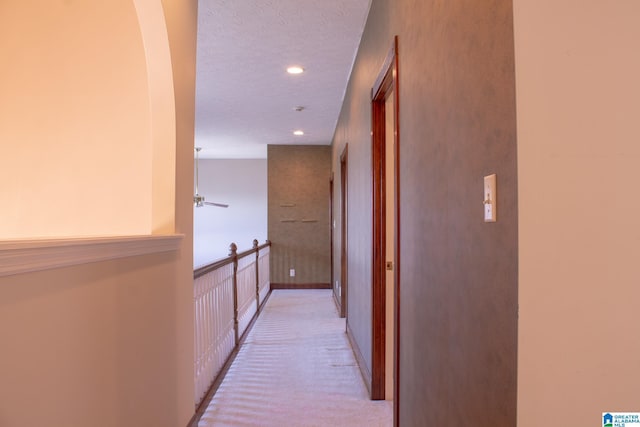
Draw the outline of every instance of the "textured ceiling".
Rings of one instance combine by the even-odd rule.
[[[369,8],[370,0],[199,0],[196,92],[196,146],[203,147],[201,158],[266,158],[266,144],[330,144],[332,139],[347,83]],[[291,65],[301,65],[306,72],[298,76],[286,74],[286,68]],[[292,135],[295,129],[304,129],[305,135],[300,137]],[[302,112],[294,111],[295,106],[306,107]]]

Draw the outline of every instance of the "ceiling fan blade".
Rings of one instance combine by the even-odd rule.
[[[207,201],[203,202],[206,205],[219,207],[224,208],[228,208],[229,206],[228,204],[224,204],[211,202],[205,202]]]

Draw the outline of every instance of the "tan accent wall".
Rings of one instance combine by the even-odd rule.
[[[166,185],[168,194],[175,190],[175,232],[186,234],[177,252],[140,256],[18,275],[0,277],[0,425],[16,427],[39,425],[76,427],[185,426],[194,412],[193,357],[192,217],[195,50],[197,1],[166,0],[136,4],[137,13],[154,13],[153,20],[161,19],[166,28],[164,48],[171,51],[171,66],[165,63],[159,73],[172,75],[175,106],[175,131],[159,126],[160,139],[175,141],[175,153],[162,153],[176,159],[176,178]],[[69,2],[50,2],[36,7],[46,16],[48,8],[69,7],[80,13],[63,29],[71,34],[81,28],[103,25],[104,14],[87,12],[87,6]],[[119,114],[96,117],[105,114],[104,109],[88,109],[81,111],[90,120],[111,120],[116,128],[122,124]],[[54,100],[40,100],[39,109],[56,114],[60,105]],[[107,7],[109,16],[121,7],[129,8],[135,19],[133,2],[117,2]],[[55,120],[55,127],[71,132],[77,124],[75,120]],[[55,73],[42,72],[43,86],[55,85],[57,80]],[[110,38],[123,36],[117,26],[104,31],[99,37]],[[20,178],[2,182],[12,191],[21,187]],[[79,60],[68,52],[59,57],[60,63],[73,63]],[[18,37],[29,43],[32,32],[24,30]],[[68,143],[82,146],[87,142],[81,138],[74,138]],[[149,180],[152,173],[150,167],[138,171]],[[103,171],[107,179],[113,174],[117,179],[122,171]],[[146,143],[129,134],[128,144]],[[101,59],[88,54],[82,60],[92,63]],[[135,60],[145,62],[145,52],[140,49]],[[123,82],[147,87],[147,80]],[[151,204],[147,203],[146,220],[152,216]],[[113,70],[129,80],[126,70]],[[73,182],[59,183],[67,191]],[[123,104],[124,113],[135,106]],[[99,163],[100,151],[91,159]],[[89,80],[97,76],[88,74],[83,77]],[[74,179],[84,178],[80,170]],[[139,43],[139,34],[130,42]],[[109,64],[117,68],[127,64]]]
[[[330,284],[330,196],[331,146],[307,146],[269,145],[268,150],[268,238],[272,241],[271,254],[271,282],[283,284]],[[295,277],[290,277],[289,269],[295,269]]]
[[[346,142],[349,148],[348,321],[356,342],[367,362],[371,362],[371,223],[371,89],[397,33],[399,49],[400,275],[400,342],[399,425],[512,426],[516,424],[517,268],[517,203],[515,89],[512,8],[511,0],[493,0],[481,2],[422,0],[373,0],[334,138],[332,168],[339,183],[339,157]],[[498,174],[498,223],[483,223],[483,175]],[[335,233],[335,250],[339,251],[339,233]]]
[[[640,411],[640,351],[638,305],[640,298],[640,271],[638,267],[640,235],[640,200],[637,195],[640,181],[640,57],[638,53],[640,1],[560,1],[514,0],[518,123],[519,221],[519,306],[518,427],[535,427],[551,424],[577,426],[602,425],[602,411]]]

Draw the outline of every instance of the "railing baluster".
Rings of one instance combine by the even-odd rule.
[[[258,248],[259,244],[258,240],[254,238],[253,243],[253,248],[256,250],[255,255],[255,284],[256,282],[255,290],[256,296],[255,294],[256,300],[256,311],[258,311],[260,307],[260,288],[259,265],[259,256],[260,252]]]
[[[229,256],[233,257],[233,293],[234,321],[234,325],[235,345],[239,344],[238,318],[238,296],[237,277],[238,263],[237,250],[237,246],[235,243],[231,243]]]

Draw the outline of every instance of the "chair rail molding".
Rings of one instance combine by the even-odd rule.
[[[154,235],[98,237],[24,240],[14,240],[0,241],[0,277],[101,261],[177,250],[184,236],[180,234],[172,234],[170,235]]]

